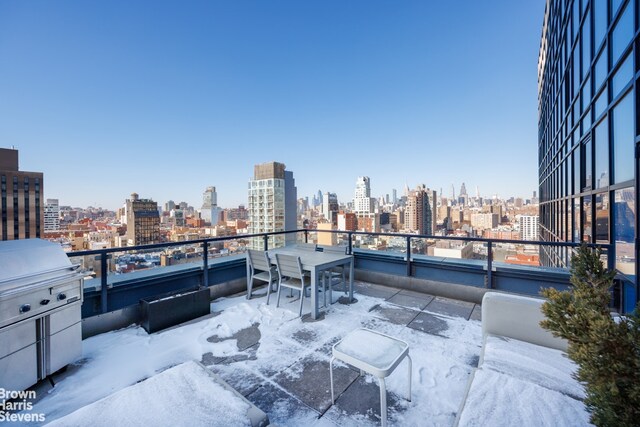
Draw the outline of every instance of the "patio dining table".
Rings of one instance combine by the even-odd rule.
[[[319,275],[323,272],[338,266],[344,266],[344,268],[349,268],[349,290],[348,301],[353,302],[353,287],[354,267],[353,256],[333,253],[327,253],[297,249],[294,247],[284,247],[282,248],[272,249],[268,251],[272,264],[276,264],[275,254],[283,254],[296,256],[300,257],[303,270],[310,272],[311,282],[311,319],[317,319],[319,315],[319,310],[317,294],[318,286],[320,280]]]

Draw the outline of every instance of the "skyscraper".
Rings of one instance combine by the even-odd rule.
[[[297,192],[293,172],[285,170],[285,165],[277,162],[269,162],[254,166],[254,177],[249,182],[248,197],[249,223],[248,232],[252,234],[290,230],[295,230],[297,226]],[[295,244],[296,240],[295,232],[284,235],[269,236],[269,248],[281,247],[287,244]],[[252,248],[261,249],[265,246],[262,238],[253,238],[251,244]]]
[[[356,214],[367,214],[373,212],[373,201],[371,198],[370,181],[369,177],[362,176],[357,178],[355,191],[354,204],[354,210]]]
[[[46,199],[46,202],[44,206],[44,231],[56,231],[60,230],[60,218],[59,199]]]
[[[410,191],[407,200],[407,206],[405,212],[405,228],[411,231],[416,231],[420,234],[425,235],[433,235],[436,230],[437,213],[436,209],[437,201],[437,192],[426,187],[423,183],[414,190]]]
[[[42,202],[43,192],[43,174],[39,172],[29,172],[19,171],[18,149],[0,149],[0,240],[13,240],[29,238],[40,238],[44,230],[44,207]]]
[[[619,270],[633,272],[630,277],[637,277],[637,249],[635,245],[638,203],[635,170],[637,165],[636,142],[639,130],[635,74],[639,67],[633,62],[639,53],[636,46],[635,2],[626,0],[614,1],[575,0],[571,2],[548,1],[544,17],[538,64],[538,155],[540,218],[540,239],[551,242],[582,241],[613,245],[606,258]],[[568,265],[571,254],[569,249],[545,246],[540,248],[540,260],[543,265],[554,266]],[[625,200],[623,194],[632,195],[623,203],[609,201]]]
[[[336,194],[327,192],[323,194],[322,207],[322,212],[326,220],[333,224],[333,225],[337,225],[337,216],[339,209],[338,199]]]
[[[212,225],[216,225],[218,223],[221,211],[222,211],[217,205],[217,196],[216,187],[212,186],[206,188],[203,194],[203,204],[201,208],[201,219],[208,223]]]
[[[140,199],[137,193],[132,193],[131,198],[126,200],[127,230],[127,240],[129,246],[133,246],[157,243],[160,241],[159,227],[160,221],[157,203],[149,199]]]

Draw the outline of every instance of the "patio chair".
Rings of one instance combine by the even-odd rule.
[[[347,270],[344,266],[337,266],[326,272],[328,276],[329,282],[329,287],[333,288],[332,282],[334,278],[340,278],[342,282],[337,282],[343,284],[345,295],[348,294],[348,287],[346,278]],[[323,252],[337,254],[342,255],[346,255],[347,250],[347,246],[323,246],[322,248]]]
[[[272,286],[278,282],[278,273],[276,267],[271,265],[268,254],[268,252],[249,249],[247,253],[247,259],[249,263],[250,271],[250,277],[248,283],[248,290],[247,299],[250,299],[253,286],[253,280],[256,279],[267,283],[267,303],[268,305]]]
[[[313,243],[298,243],[295,245],[295,249],[313,252],[317,250],[317,244]]]
[[[305,292],[305,288],[311,284],[306,281],[310,280],[309,276],[305,274],[302,268],[302,263],[300,257],[276,253],[276,263],[279,276],[277,296],[277,307],[279,307],[280,296],[282,288],[284,287],[300,291],[300,301],[299,316],[302,316],[302,311]]]

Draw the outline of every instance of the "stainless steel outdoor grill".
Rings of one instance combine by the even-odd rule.
[[[0,387],[9,390],[23,390],[81,357],[81,307],[83,296],[82,275],[75,270],[67,256],[59,245],[38,239],[27,239],[0,242]]]

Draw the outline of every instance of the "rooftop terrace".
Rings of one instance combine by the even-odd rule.
[[[413,398],[410,403],[403,398],[406,388],[405,361],[387,381],[390,425],[452,426],[464,395],[469,377],[478,363],[482,337],[479,306],[473,303],[356,281],[356,303],[347,305],[339,292],[334,292],[334,302],[317,321],[297,317],[298,297],[282,298],[280,308],[276,308],[274,300],[266,306],[266,298],[257,294],[249,301],[242,294],[217,299],[211,303],[212,315],[149,336],[141,327],[134,325],[88,338],[83,341],[83,360],[52,378],[55,388],[41,383],[39,387],[50,391],[34,405],[33,412],[44,413],[49,422],[175,365],[191,360],[198,360],[220,376],[268,415],[271,423],[284,426],[317,425],[379,425],[379,388],[374,378],[339,363],[333,365],[337,400],[332,406],[329,385],[329,364],[331,346],[353,329],[367,327],[407,341],[413,360]],[[576,420],[558,418],[559,425],[575,424]],[[495,401],[489,405],[509,405],[509,401]],[[303,312],[308,313],[310,309],[307,302]],[[537,417],[532,406],[531,419]]]

